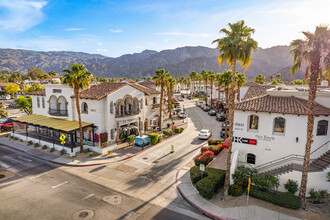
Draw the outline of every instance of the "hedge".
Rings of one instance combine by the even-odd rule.
[[[223,186],[225,178],[225,173],[227,173],[223,170],[214,169],[210,168],[207,168],[205,169],[208,174],[209,175],[196,183],[196,188],[203,197],[207,199],[211,199],[214,193],[222,186]]]
[[[197,166],[193,166],[195,167],[191,167],[190,172],[190,177],[193,184],[195,184],[199,181],[201,180],[202,175],[199,167]],[[203,172],[203,176],[204,178],[208,176],[208,173],[207,172]]]
[[[242,195],[243,192],[242,187],[241,185],[234,184],[230,186],[229,189],[229,194],[233,196],[238,196]]]
[[[208,146],[204,146],[202,147],[201,148],[201,154],[203,154],[206,150],[207,152],[209,147]]]
[[[172,129],[174,133],[183,133],[181,132],[185,129],[181,128],[177,128],[176,126],[172,126]]]
[[[166,136],[172,136],[173,134],[173,132],[167,129],[163,131],[163,134]]]
[[[154,145],[158,143],[158,139],[159,135],[156,133],[150,133],[149,136],[151,144]]]
[[[209,145],[218,145],[223,143],[223,140],[217,139],[209,139],[208,142]]]
[[[259,199],[278,205],[284,207],[294,209],[298,209],[301,207],[301,203],[300,198],[288,192],[282,193],[273,193],[259,190],[253,187],[251,187],[250,192],[250,196]]]
[[[162,141],[162,137],[160,136],[158,136],[157,143],[160,143]]]
[[[213,145],[215,146],[210,146],[209,145],[208,150],[213,152],[215,156],[216,155],[217,155],[221,152],[222,148],[223,150],[222,145]]]
[[[135,142],[135,137],[137,136],[133,135],[129,135],[127,138],[127,141],[129,145],[136,143]]]
[[[195,158],[195,165],[198,166],[201,164],[204,164],[206,166],[213,160],[214,154],[212,151],[206,151],[201,155],[199,155],[199,156]]]

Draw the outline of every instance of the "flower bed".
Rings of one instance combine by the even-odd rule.
[[[204,164],[206,166],[213,160],[214,154],[212,151],[206,151],[201,155],[197,156],[195,159],[195,165],[198,166],[201,164]]]

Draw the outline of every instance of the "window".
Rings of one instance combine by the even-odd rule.
[[[155,96],[154,98],[153,96],[153,104],[156,104],[156,100],[157,101]]]
[[[256,156],[254,154],[248,153],[247,156],[247,163],[251,164],[255,164]]]
[[[45,98],[43,96],[42,101],[42,108],[45,108]]]
[[[88,106],[86,102],[83,102],[82,104],[82,108],[81,112],[84,113],[88,113]]]
[[[110,113],[112,114],[114,110],[114,103],[112,101],[110,104]]]
[[[110,136],[113,141],[114,138],[114,129],[111,129]]]
[[[275,117],[274,124],[274,132],[279,133],[284,133],[285,125],[285,119],[281,117],[277,117],[276,119]]]
[[[140,102],[141,109],[143,109],[143,99],[141,99]]]
[[[327,135],[328,125],[328,121],[326,120],[320,120],[322,121],[318,121],[317,128],[317,136],[320,136]]]
[[[248,128],[252,130],[256,130],[258,129],[258,125],[259,117],[256,115],[250,115],[249,118],[249,126]]]
[[[145,103],[146,107],[148,104],[148,100],[149,99],[145,98]]]
[[[37,107],[40,108],[40,99],[41,98],[37,97]]]

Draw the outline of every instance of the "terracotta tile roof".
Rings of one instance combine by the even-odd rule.
[[[41,89],[43,90],[38,90],[26,93],[26,95],[30,95],[41,96],[45,96],[46,94],[45,93],[45,89]]]
[[[235,104],[235,110],[250,111],[260,112],[277,113],[285,114],[304,115],[308,115],[308,101],[303,99],[298,98],[293,96],[277,96],[266,95],[257,97],[243,101],[239,102],[240,103]],[[315,111],[314,115],[317,116],[323,115],[328,117],[330,114],[330,109],[320,104],[316,103],[315,107]]]
[[[148,87],[155,87],[155,82],[153,81],[140,81],[142,82],[138,82],[138,84]]]
[[[266,86],[257,84],[259,85],[255,86],[250,86],[244,96],[242,100],[250,99],[256,97],[263,95],[265,95],[267,90],[271,88],[276,88],[273,86]]]
[[[104,83],[101,83],[90,88],[81,92],[80,93],[80,98],[83,99],[94,99],[99,100],[103,98],[121,88],[127,85],[127,83],[115,82],[108,82]],[[76,96],[70,96],[74,98]]]
[[[125,79],[127,80],[120,81],[122,82],[135,83],[136,81],[129,79]]]
[[[130,83],[132,84],[128,84],[133,87],[134,87],[134,88],[139,90],[143,92],[147,95],[161,94],[160,93],[160,92],[154,89],[150,88],[146,86],[140,85],[142,84],[134,83]]]
[[[261,84],[257,83],[253,81],[250,81],[246,83],[242,86],[244,86],[248,87],[253,86],[264,86]]]

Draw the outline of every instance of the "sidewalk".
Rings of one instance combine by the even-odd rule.
[[[248,220],[252,219],[257,220],[265,220],[263,219],[272,220],[297,220],[298,218],[293,217],[271,210],[258,206],[254,205],[233,207],[227,208],[223,208],[215,205],[201,196],[193,185],[190,178],[189,167],[184,167],[178,171],[177,176],[177,188],[180,193],[185,199],[191,205],[208,216],[215,219],[227,220],[232,219],[244,219]]]

